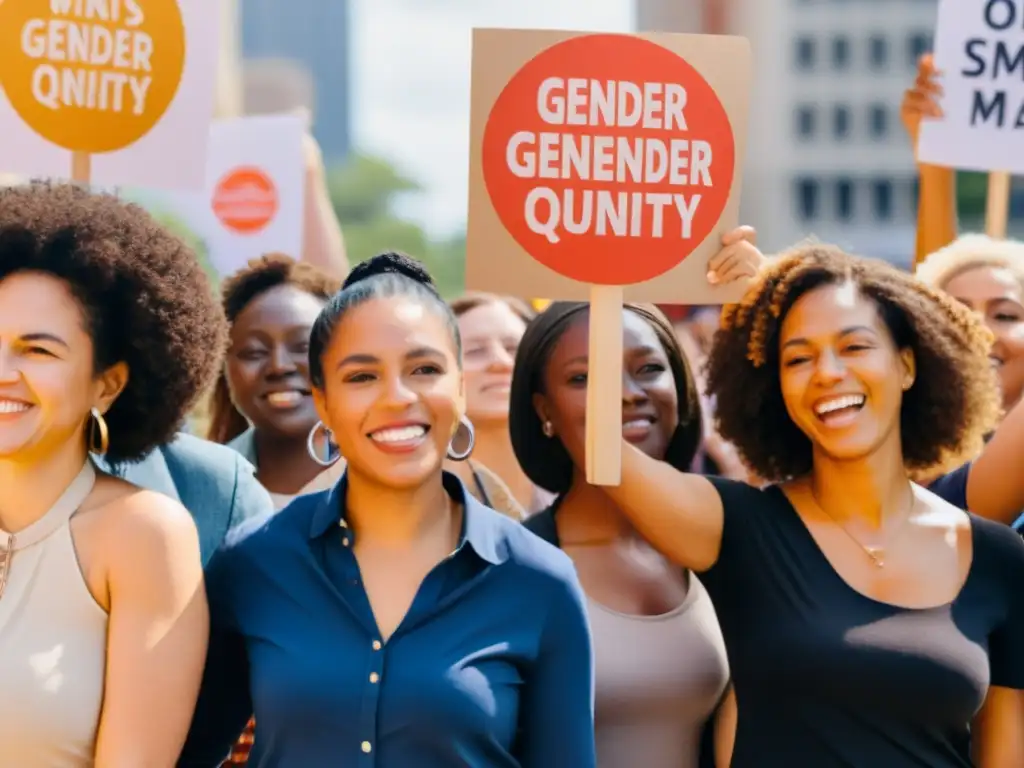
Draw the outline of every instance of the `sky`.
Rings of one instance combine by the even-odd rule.
[[[403,202],[401,213],[419,222],[431,234],[440,238],[461,230],[465,223],[467,199],[471,31],[473,27],[538,28],[601,32],[629,32],[633,30],[633,0],[354,0],[352,10],[353,129],[356,149],[385,157],[427,189],[425,195]]]

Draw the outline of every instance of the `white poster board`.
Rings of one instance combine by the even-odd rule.
[[[137,185],[168,189],[201,189],[205,178],[207,142],[213,114],[219,55],[221,14],[218,0],[0,0],[0,171],[32,177],[70,178],[73,153],[90,157],[90,181],[99,185]]]
[[[306,128],[306,118],[290,114],[232,119],[215,122],[209,130],[209,151],[202,193],[120,188],[120,196],[139,203],[194,246],[217,276],[224,277],[243,267],[248,260],[269,252],[279,252],[300,258],[303,233],[305,175],[303,157],[303,139]]]
[[[939,0],[939,12],[934,54],[944,93],[940,100],[943,119],[922,121],[918,150],[918,160],[925,163],[974,171],[1008,171],[1015,174],[1024,173],[1024,2],[1020,0]]]

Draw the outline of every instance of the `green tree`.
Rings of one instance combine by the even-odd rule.
[[[443,295],[449,297],[461,292],[464,283],[465,238],[463,233],[446,240],[432,241],[418,224],[400,217],[395,211],[395,205],[403,196],[424,194],[424,189],[420,183],[401,172],[385,159],[355,152],[344,165],[329,170],[327,182],[332,203],[344,233],[350,263],[356,263],[384,250],[402,251],[422,261],[434,277]]]
[[[963,218],[970,218],[983,217],[985,213],[988,181],[988,174],[976,172],[960,171],[957,175],[957,204],[959,216]]]
[[[188,245],[196,254],[204,270],[215,288],[219,285],[220,278],[209,257],[209,249],[205,240],[193,230],[183,218],[176,214],[165,209],[156,208],[149,210],[154,219],[169,230]]]

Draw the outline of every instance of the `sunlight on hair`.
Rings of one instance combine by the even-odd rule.
[[[941,290],[953,277],[972,268],[991,266],[1009,269],[1024,286],[1024,243],[1014,240],[998,240],[983,234],[968,234],[960,237],[950,244],[928,256],[916,269],[915,276],[923,282]]]

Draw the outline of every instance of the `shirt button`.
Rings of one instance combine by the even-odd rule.
[[[369,681],[374,684],[378,682],[379,680],[379,676],[378,674],[374,672],[375,673],[371,673],[369,677]]]
[[[370,753],[372,749],[371,743],[368,741],[363,741],[361,745],[362,752],[366,753]]]
[[[348,547],[350,546],[350,542],[348,538],[346,537],[342,539],[342,542],[343,546]]]
[[[377,651],[381,650],[382,646],[381,642],[378,640],[374,640],[372,643],[373,650]]]

